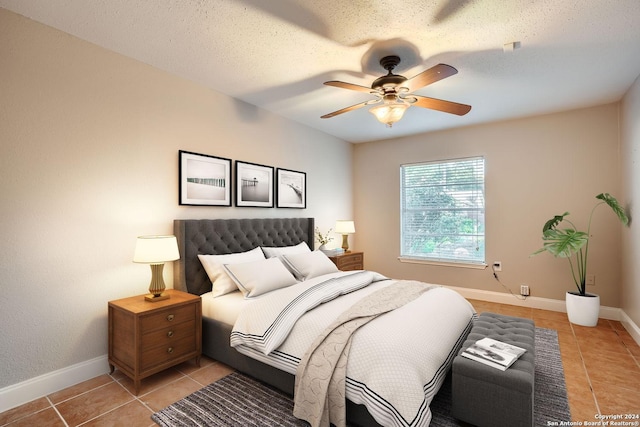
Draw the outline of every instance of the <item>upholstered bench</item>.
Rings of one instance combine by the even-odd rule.
[[[454,360],[452,368],[452,414],[456,419],[481,427],[507,427],[533,427],[535,354],[535,326],[532,320],[490,313],[482,313],[476,320],[459,353]],[[460,355],[465,349],[478,340],[487,337],[525,348],[527,350],[511,367],[503,371],[466,358]]]

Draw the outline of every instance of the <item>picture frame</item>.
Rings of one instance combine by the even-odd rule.
[[[231,199],[232,177],[231,173],[232,160],[225,158],[179,150],[179,205],[198,206],[231,206]]]
[[[290,170],[281,168],[276,169],[277,208],[289,208],[306,209],[306,173],[304,172]]]
[[[235,161],[235,205],[238,207],[261,207],[270,208],[274,206],[274,168],[270,166],[240,161]]]

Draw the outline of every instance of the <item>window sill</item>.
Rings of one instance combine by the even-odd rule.
[[[421,264],[430,265],[442,266],[447,267],[452,267],[474,269],[486,269],[489,265],[485,263],[454,262],[456,261],[439,261],[422,259],[418,258],[402,257],[398,257],[398,260],[403,263]]]

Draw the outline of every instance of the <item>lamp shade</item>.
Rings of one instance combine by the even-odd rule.
[[[393,123],[398,122],[403,116],[406,110],[410,105],[406,103],[400,102],[390,102],[371,108],[369,111],[382,123],[388,126],[388,127],[392,127]]]
[[[355,228],[354,221],[350,220],[336,220],[335,232],[339,234],[351,234],[355,233]]]
[[[180,258],[176,237],[172,235],[168,236],[141,236],[137,238],[136,243],[133,261],[137,263],[157,264],[161,264],[165,262],[176,260]]]

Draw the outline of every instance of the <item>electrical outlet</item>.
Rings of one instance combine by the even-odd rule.
[[[501,261],[495,261],[493,264],[493,270],[496,272],[501,272],[502,270],[502,266]]]
[[[586,285],[593,286],[595,286],[595,275],[586,275],[585,281],[586,283]]]
[[[522,296],[529,296],[530,294],[530,290],[528,285],[523,285],[525,284],[521,285],[521,289],[520,292]]]

